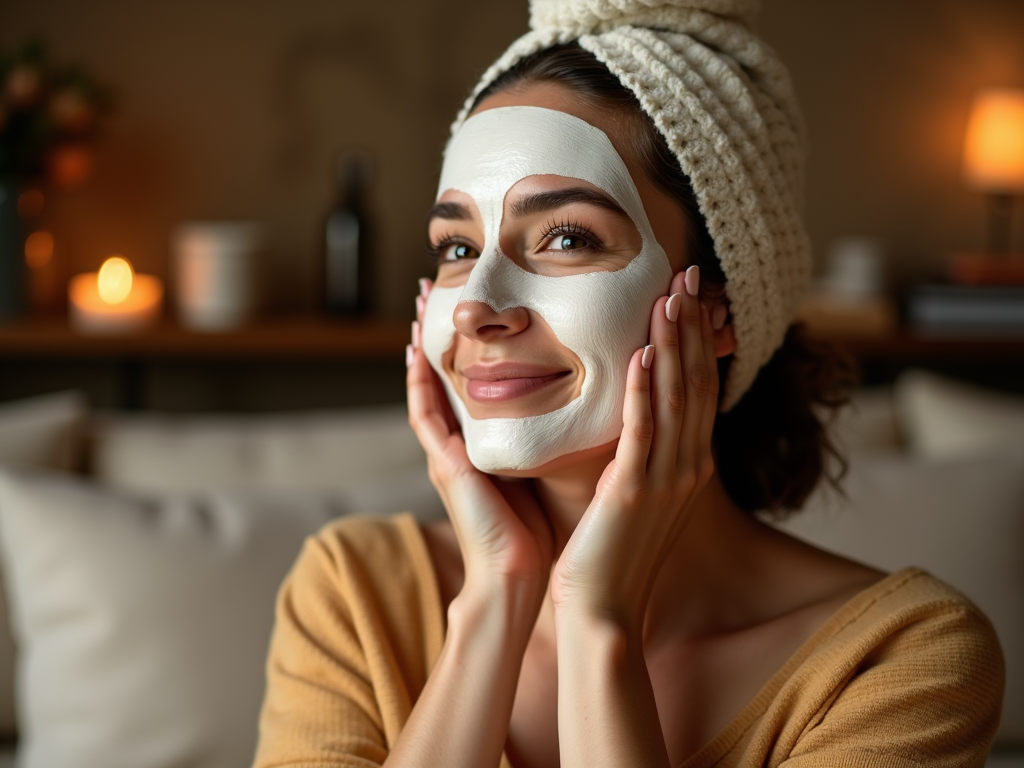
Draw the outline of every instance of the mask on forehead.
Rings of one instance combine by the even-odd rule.
[[[603,132],[580,119],[560,111],[521,106],[487,110],[467,120],[447,145],[438,196],[451,189],[471,196],[482,216],[484,239],[480,255],[464,286],[432,288],[423,320],[423,351],[443,382],[462,429],[471,463],[484,472],[533,469],[563,455],[608,443],[620,436],[627,367],[633,352],[648,342],[651,310],[656,299],[667,291],[673,273],[667,258],[654,237],[641,202],[625,164]],[[558,340],[580,358],[586,372],[579,396],[568,404],[547,414],[517,418],[473,419],[443,369],[442,358],[455,338],[454,311],[460,302],[483,302],[497,312],[518,306],[533,310],[545,320]],[[499,235],[506,192],[521,179],[536,175],[555,175],[588,181],[613,198],[632,219],[643,240],[640,252],[621,270],[552,277],[526,272],[500,250]]]

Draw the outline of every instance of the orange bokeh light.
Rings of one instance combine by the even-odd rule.
[[[25,242],[24,252],[27,266],[33,269],[38,269],[46,266],[52,260],[54,249],[54,239],[51,233],[47,231],[37,231],[28,236]]]
[[[1005,193],[1024,191],[1024,90],[1004,89],[989,89],[979,93],[974,99],[965,140],[964,159],[964,173],[971,186],[988,192]]]

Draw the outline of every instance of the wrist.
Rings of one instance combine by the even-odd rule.
[[[495,579],[486,584],[468,579],[465,585],[448,607],[448,632],[459,637],[472,637],[481,634],[492,634],[513,640],[521,639],[524,643],[531,633],[543,599],[544,587],[528,582],[512,579]]]
[[[554,604],[555,630],[559,636],[569,637],[576,635],[601,639],[607,642],[632,642],[643,634],[644,610],[628,603],[612,603],[604,601],[576,600],[569,599]]]

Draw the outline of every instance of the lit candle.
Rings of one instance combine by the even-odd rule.
[[[77,275],[71,281],[68,287],[71,325],[74,329],[85,334],[111,335],[137,333],[156,323],[159,318],[163,295],[163,283],[152,275],[135,274],[129,262],[120,256],[112,256],[105,261],[98,272]]]

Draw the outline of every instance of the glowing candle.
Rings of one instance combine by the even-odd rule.
[[[74,277],[69,284],[70,321],[73,329],[86,334],[109,335],[137,333],[156,323],[160,315],[163,296],[163,283],[152,275],[135,274],[129,262],[121,256],[112,256],[105,261],[98,272],[81,274]]]

